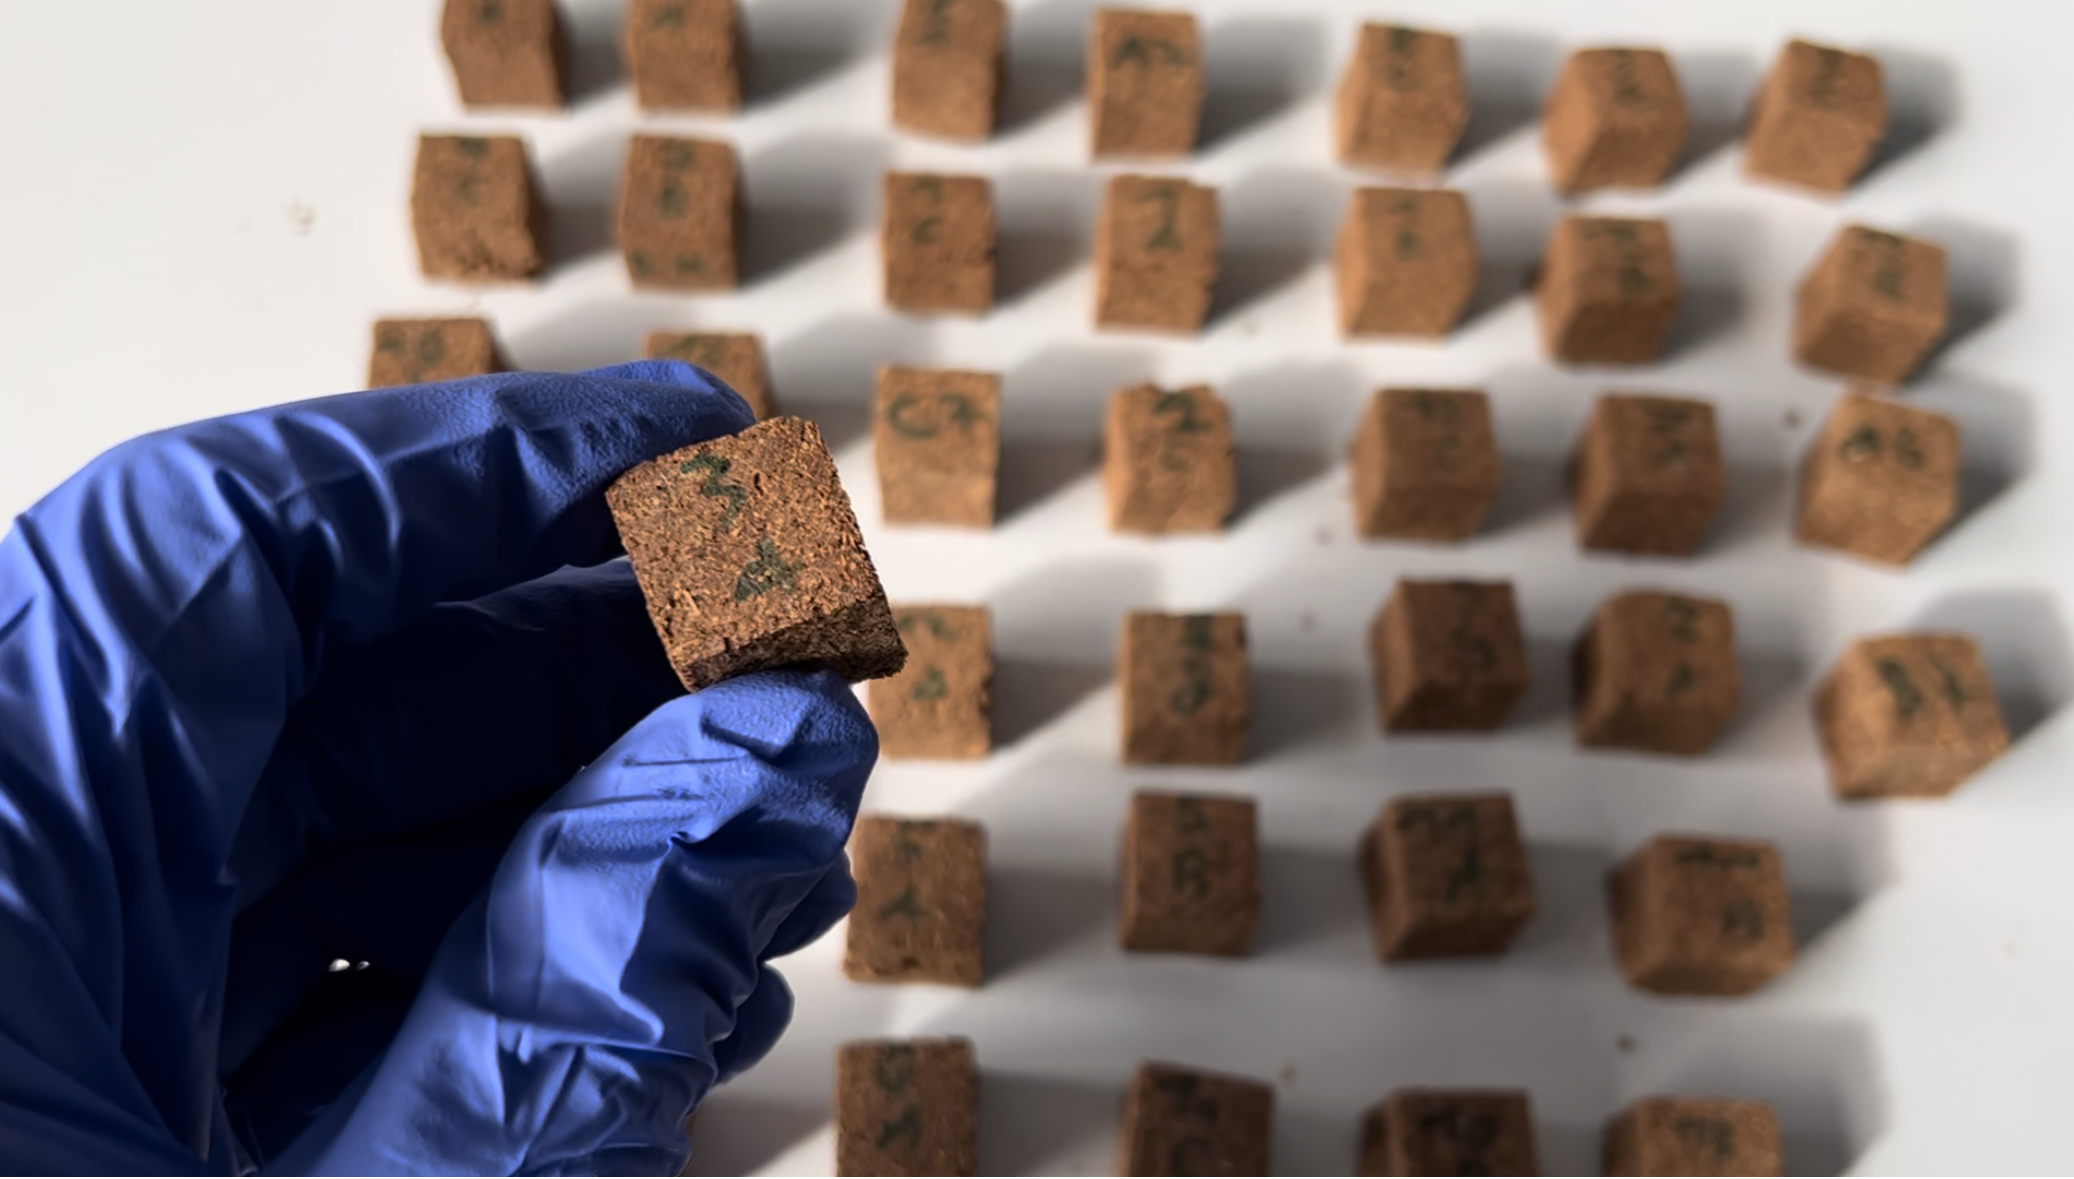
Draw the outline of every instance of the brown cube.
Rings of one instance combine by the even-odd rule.
[[[781,416],[734,435],[684,448],[630,470],[607,489],[607,501],[668,656],[686,688],[695,691],[735,674],[792,664],[828,665],[854,682],[900,672],[907,655],[829,451],[812,422]]]
[[[892,122],[900,130],[957,141],[978,142],[992,135],[1002,86],[1004,49],[1008,12],[1003,0],[905,0],[892,52]]]
[[[984,529],[993,525],[999,456],[1000,378],[991,373],[887,367],[880,369],[875,397],[875,453],[885,521],[890,524],[940,524]]]
[[[724,142],[636,134],[630,142],[616,216],[617,239],[634,287],[691,291],[732,289],[737,283],[740,200],[734,149]]]
[[[1699,548],[1724,501],[1726,478],[1712,406],[1704,401],[1633,395],[1610,395],[1599,398],[1580,438],[1571,470],[1572,511],[1577,543],[1584,549],[1685,557]]]
[[[1095,233],[1096,327],[1186,333],[1199,331],[1210,307],[1211,291],[1217,273],[1219,236],[1217,190],[1174,178],[1121,174],[1110,178]]]
[[[1842,398],[1802,458],[1795,537],[1803,543],[1837,549],[1890,565],[1906,565],[1943,530],[1957,510],[1960,451],[1958,426],[1948,417],[1881,398],[1849,394]]]
[[[535,186],[524,142],[516,137],[422,135],[419,139],[411,196],[411,215],[421,272],[427,277],[477,283],[526,279],[545,269],[544,238],[546,211]]]
[[[1123,837],[1120,940],[1124,950],[1243,957],[1249,953],[1262,905],[1255,803],[1245,798],[1139,791],[1132,797]]]
[[[1273,1091],[1269,1085],[1243,1078],[1159,1062],[1142,1062],[1126,1094],[1117,1174],[1128,1176],[1258,1176],[1268,1174],[1272,1133]]]
[[[979,1075],[972,1043],[961,1037],[905,1040],[866,1040],[843,1043],[837,1052],[835,1109],[836,1175],[843,1176],[973,1176],[978,1170]]]
[[[1636,365],[1658,359],[1680,306],[1679,286],[1668,226],[1660,220],[1575,216],[1565,216],[1552,231],[1533,293],[1543,346],[1555,360],[1573,364]]]
[[[1529,1099],[1523,1090],[1440,1090],[1406,1089],[1393,1093],[1369,1111],[1365,1120],[1360,1174],[1383,1176],[1469,1175],[1533,1176],[1539,1174]]]
[[[1873,57],[1793,39],[1784,46],[1757,92],[1746,124],[1743,169],[1751,178],[1783,182],[1830,194],[1843,192],[1861,172],[1885,132],[1888,112],[1880,63]]]
[[[1509,794],[1480,794],[1405,796],[1387,803],[1360,842],[1360,859],[1370,905],[1371,925],[1378,956],[1387,961],[1503,954],[1536,908],[1528,861]]]
[[[1813,701],[1818,733],[1833,791],[1844,799],[1945,796],[2006,751],[2009,739],[1988,672],[1972,638],[1953,633],[1918,633],[1867,638],[1850,645],[1818,687]]]
[[[1498,728],[1529,683],[1520,622],[1510,582],[1420,581],[1400,580],[1369,629],[1368,639],[1375,675],[1381,728],[1391,732],[1416,731],[1489,730]]]
[[[462,104],[467,107],[557,108],[564,104],[564,65],[567,48],[566,31],[559,18],[554,0],[446,0],[441,23],[441,44],[452,70]]]
[[[1604,1137],[1605,1174],[1612,1176],[1778,1176],[1783,1172],[1780,1131],[1770,1105],[1759,1101],[1660,1096],[1637,1099],[1606,1125]]]
[[[890,172],[884,176],[881,236],[885,299],[890,308],[914,314],[984,314],[993,306],[995,271],[995,222],[990,183],[983,177]]]
[[[1652,188],[1659,186],[1684,148],[1689,126],[1688,112],[1673,66],[1663,51],[1643,48],[1609,48],[1576,51],[1566,60],[1543,111],[1543,143],[1554,187],[1567,194],[1607,187]]]
[[[629,0],[623,31],[622,53],[639,107],[648,110],[734,111],[741,103],[743,51],[735,0]]]
[[[977,988],[982,980],[982,940],[986,907],[985,832],[978,824],[954,820],[917,820],[868,815],[858,821],[849,848],[858,897],[850,916],[843,967],[846,977],[859,982],[924,983]]]
[[[1194,149],[1203,100],[1204,74],[1196,18],[1188,12],[1103,9],[1094,13],[1086,65],[1092,155],[1097,158],[1184,156]]]
[[[505,371],[508,367],[501,356],[488,321],[480,318],[425,318],[421,319],[382,319],[374,323],[368,380],[369,389],[453,380]]]
[[[1724,602],[1664,592],[1632,591],[1614,595],[1601,604],[1573,650],[1575,740],[1579,745],[1691,756],[1707,751],[1731,722],[1740,704],[1732,612]]]
[[[1794,355],[1801,363],[1883,384],[1897,384],[1909,377],[1944,334],[1948,324],[1947,254],[1939,245],[1858,225],[1845,226],[1795,289]]]
[[[1111,529],[1122,532],[1149,534],[1221,531],[1236,503],[1236,463],[1227,405],[1203,385],[1169,392],[1146,383],[1114,393],[1105,413],[1102,472]]]
[[[1610,896],[1616,956],[1623,975],[1632,987],[1668,995],[1734,996],[1756,991],[1791,965],[1794,953],[1787,893],[1779,853],[1768,843],[1673,835],[1656,836],[1631,855],[1610,877]]]
[[[1126,764],[1232,765],[1242,760],[1251,719],[1244,616],[1237,613],[1174,615],[1136,610],[1127,615],[1122,629],[1119,658],[1123,759]]]
[[[1345,165],[1414,173],[1434,173],[1443,168],[1467,123],[1469,106],[1457,39],[1448,34],[1368,22],[1360,27],[1354,51],[1339,83],[1334,106],[1335,136],[1339,160]]]
[[[1364,187],[1353,194],[1335,246],[1335,269],[1342,330],[1349,336],[1392,335],[1440,338],[1456,325],[1477,283],[1478,262],[1468,204],[1459,191]]]
[[[1493,435],[1488,397],[1481,392],[1464,390],[1384,389],[1376,393],[1359,423],[1350,456],[1355,525],[1362,537],[1442,541],[1463,540],[1477,532],[1499,490],[1500,464]]]
[[[894,617],[910,656],[906,667],[898,675],[868,684],[867,706],[879,734],[881,756],[890,759],[983,759],[991,749],[990,696],[994,668],[989,611],[985,607],[927,604],[894,606]]]
[[[762,339],[755,333],[655,331],[646,336],[643,354],[648,359],[679,359],[706,370],[742,397],[760,422],[776,414],[775,400],[771,391]]]

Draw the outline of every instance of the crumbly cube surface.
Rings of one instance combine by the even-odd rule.
[[[643,355],[649,359],[672,359],[684,361],[709,372],[726,384],[745,400],[758,421],[767,420],[776,414],[775,398],[771,390],[763,342],[756,333],[656,331],[649,333],[644,342]]]
[[[1607,1124],[1604,1137],[1605,1174],[1612,1176],[1779,1176],[1782,1172],[1781,1134],[1772,1108],[1765,1102],[1711,1098],[1656,1096],[1637,1099]]]
[[[1959,506],[1960,440],[1957,424],[1950,418],[1884,398],[1849,393],[1840,400],[1802,457],[1794,536],[1803,543],[1834,549],[1888,565],[1906,565],[1943,531]]]
[[[1747,121],[1742,166],[1749,177],[1789,184],[1827,194],[1842,193],[1861,173],[1887,128],[1888,112],[1882,69],[1876,57],[1795,39],[1784,45],[1757,92]]]
[[[419,138],[411,196],[411,214],[421,271],[426,277],[474,283],[522,280],[537,275],[545,268],[544,237],[545,209],[536,192],[523,140],[515,137],[425,135]]]
[[[743,91],[741,34],[735,0],[628,0],[622,35],[622,56],[633,84],[636,102],[643,110],[662,111],[680,110],[725,113],[740,106]]]
[[[1486,730],[1498,728],[1527,688],[1529,679],[1518,612],[1510,582],[1406,580],[1399,581],[1371,626],[1369,636],[1382,728],[1388,732]]]
[[[1531,1176],[1539,1174],[1529,1099],[1523,1090],[1399,1090],[1371,1109],[1365,1120],[1360,1173],[1366,1175],[1482,1175]]]
[[[1860,225],[1845,226],[1795,289],[1794,355],[1803,364],[1879,384],[1897,385],[1910,377],[1945,333],[1949,321],[1947,251],[1934,243]]]
[[[1362,415],[1349,458],[1356,530],[1365,538],[1458,542],[1478,532],[1500,488],[1500,462],[1493,431],[1488,397],[1480,391],[1396,388],[1377,391]]]
[[[1580,548],[1644,555],[1689,556],[1700,548],[1726,497],[1726,478],[1713,407],[1704,401],[1656,396],[1608,395],[1599,399],[1580,439],[1573,469],[1572,506],[1575,535]]]
[[[963,142],[979,142],[993,134],[1001,88],[1008,10],[1003,0],[905,0],[892,51],[892,122],[897,128],[912,133]]]
[[[1236,503],[1236,464],[1228,406],[1204,385],[1169,391],[1145,383],[1113,394],[1105,414],[1102,473],[1111,529],[1121,532],[1144,534],[1221,532]]]
[[[733,289],[738,279],[738,213],[740,204],[735,153],[731,146],[721,141],[642,135],[636,135],[629,145],[617,212],[617,237],[631,282],[635,287],[690,291]]]
[[[1946,796],[2005,752],[2010,740],[1988,671],[1974,640],[1962,634],[1929,632],[1868,637],[1851,644],[1817,687],[1814,704],[1818,734],[1833,791],[1843,799]]]
[[[1754,992],[1791,966],[1794,954],[1788,895],[1778,852],[1767,843],[1667,834],[1648,841],[1615,870],[1610,885],[1615,954],[1623,976],[1633,987],[1666,995],[1733,996]]]
[[[1532,877],[1509,794],[1408,795],[1387,803],[1362,840],[1361,855],[1377,952],[1385,961],[1502,954],[1536,909]]]
[[[1124,950],[1238,957],[1249,953],[1262,910],[1256,808],[1250,799],[1141,790],[1131,800],[1123,839],[1120,938]]]
[[[989,373],[886,366],[880,370],[875,397],[875,455],[885,520],[890,524],[934,524],[987,529],[994,521],[1000,450],[1000,377]]]
[[[1186,334],[1199,331],[1208,313],[1218,266],[1219,232],[1217,190],[1173,177],[1121,175],[1110,178],[1097,226],[1094,253],[1097,328]]]
[[[381,319],[373,325],[368,382],[369,389],[461,379],[504,371],[506,367],[497,347],[489,321],[479,318],[427,318],[423,319]]]
[[[1244,616],[1237,613],[1177,615],[1135,611],[1125,617],[1119,651],[1119,678],[1124,763],[1230,765],[1243,759],[1252,713]]]
[[[470,108],[558,108],[564,104],[564,66],[567,46],[566,33],[553,0],[446,0],[441,19],[441,44],[453,73],[462,104]]]
[[[1647,48],[1616,47],[1575,51],[1566,61],[1545,105],[1542,130],[1544,148],[1555,188],[1569,194],[1607,187],[1652,188],[1659,186],[1683,150],[1689,127],[1689,116],[1672,62],[1661,50]]]
[[[1442,337],[1455,327],[1478,281],[1478,261],[1468,203],[1461,193],[1450,189],[1362,188],[1354,192],[1334,250],[1341,328],[1349,336],[1395,335],[1430,338]]]
[[[986,607],[895,603],[893,616],[909,653],[908,665],[898,675],[869,683],[866,702],[879,735],[881,756],[890,759],[976,759],[985,757],[991,748],[990,699],[993,665],[990,614]]]
[[[1567,364],[1632,365],[1651,363],[1660,356],[1680,306],[1680,292],[1668,224],[1660,220],[1573,216],[1563,218],[1552,232],[1533,295],[1543,346],[1553,359]]]
[[[1732,611],[1725,602],[1674,593],[1632,590],[1612,596],[1602,603],[1573,651],[1575,701],[1574,732],[1578,745],[1695,757],[1711,748],[1733,719],[1741,703]]]
[[[1261,1176],[1269,1173],[1274,1095],[1271,1086],[1243,1078],[1158,1062],[1142,1062],[1125,1095],[1118,1175],[1131,1176]]]
[[[983,314],[993,306],[995,275],[995,219],[990,182],[984,177],[920,173],[888,172],[884,178],[881,238],[885,300],[892,309],[914,314]]]
[[[1194,149],[1204,94],[1204,72],[1196,17],[1188,12],[1102,9],[1095,12],[1091,25],[1086,64],[1091,150],[1095,158],[1184,156]]]
[[[1335,141],[1341,164],[1409,173],[1435,173],[1444,167],[1469,119],[1469,100],[1457,38],[1446,33],[1368,22],[1358,31],[1355,48],[1341,77],[1334,105]]]
[[[977,1172],[978,1160],[979,1076],[973,1044],[964,1038],[925,1038],[909,1040],[868,1040],[845,1043],[837,1050],[835,1107],[836,1173],[842,1176],[970,1176]]]
[[[986,837],[979,824],[947,819],[921,820],[868,815],[858,821],[849,847],[858,898],[850,916],[843,965],[846,976],[858,982],[925,983],[977,988],[983,977],[982,947],[986,902]]]

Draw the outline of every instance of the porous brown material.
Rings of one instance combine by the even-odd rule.
[[[1365,1120],[1360,1174],[1376,1176],[1469,1175],[1531,1176],[1539,1174],[1529,1099],[1525,1091],[1404,1089],[1393,1093],[1369,1111]]]
[[[776,402],[771,390],[762,338],[755,333],[657,331],[647,334],[642,355],[648,359],[679,359],[706,370],[726,384],[746,401],[758,421],[769,419],[776,414]]]
[[[909,654],[908,664],[899,675],[869,683],[866,703],[878,732],[881,755],[889,759],[976,759],[985,757],[991,748],[991,685],[994,669],[989,611],[985,607],[938,604],[895,604],[894,617]]]
[[[1003,0],[905,0],[892,51],[892,123],[903,131],[957,141],[977,143],[993,133],[1001,91],[1008,10]]]
[[[1533,885],[1510,794],[1407,795],[1387,803],[1360,841],[1360,859],[1370,907],[1371,927],[1378,956],[1387,961],[1502,954],[1536,909]]]
[[[1437,541],[1458,541],[1476,534],[1499,490],[1500,468],[1487,395],[1471,390],[1385,389],[1377,392],[1361,417],[1349,456],[1356,531],[1363,537]]]
[[[1259,1176],[1269,1174],[1274,1096],[1270,1085],[1244,1078],[1158,1062],[1141,1063],[1125,1096],[1118,1174],[1126,1176]]]
[[[1573,649],[1574,733],[1578,745],[1690,756],[1708,751],[1735,716],[1740,700],[1732,613],[1725,602],[1657,591],[1631,591],[1610,596],[1599,607]]]
[[[1844,227],[1795,289],[1794,355],[1801,363],[1878,383],[1897,384],[1908,378],[1947,330],[1949,316],[1946,250],[1932,243],[1858,225]]]
[[[1217,190],[1176,178],[1121,174],[1110,178],[1095,233],[1096,327],[1182,333],[1199,331],[1209,310],[1218,264],[1219,236]]]
[[[722,141],[637,135],[629,143],[616,217],[616,235],[632,283],[635,287],[689,291],[733,289],[737,282],[741,202],[734,149]]]
[[[1577,544],[1584,549],[1665,556],[1688,556],[1698,550],[1725,499],[1726,479],[1712,405],[1703,401],[1639,395],[1610,395],[1599,398],[1580,438],[1571,470],[1572,513]]]
[[[1102,473],[1111,529],[1121,532],[1148,534],[1221,531],[1236,504],[1236,463],[1227,405],[1203,385],[1169,392],[1144,383],[1112,395],[1105,414]]]
[[[1194,149],[1203,100],[1204,73],[1196,18],[1188,12],[1103,9],[1094,13],[1087,53],[1086,72],[1092,155],[1097,158],[1184,156]]]
[[[880,370],[875,397],[875,454],[884,518],[888,524],[935,524],[988,529],[994,521],[1000,446],[1000,377],[990,373],[885,366]]]
[[[1469,103],[1457,39],[1449,34],[1368,22],[1360,27],[1353,53],[1340,80],[1334,105],[1335,137],[1339,160],[1345,165],[1412,173],[1432,173],[1442,170],[1468,121]]]
[[[843,968],[847,977],[858,982],[923,983],[977,988],[983,979],[982,946],[986,901],[986,834],[978,824],[948,819],[922,820],[869,816],[859,819],[849,849],[858,898],[849,918]]]
[[[781,416],[744,431],[672,452],[623,474],[607,491],[607,501],[667,654],[686,688],[695,691],[734,675],[785,665],[827,665],[853,682],[896,674],[906,661],[905,651],[846,494],[817,427],[801,419]]]
[[[1497,729],[1529,684],[1521,627],[1510,582],[1401,580],[1369,628],[1368,642],[1374,669],[1381,727],[1388,732]]]
[[[1461,193],[1449,190],[1362,187],[1353,194],[1335,246],[1335,271],[1342,331],[1349,336],[1394,335],[1436,338],[1448,333],[1458,321],[1477,283],[1478,263],[1469,207]]]
[[[636,102],[642,109],[729,112],[741,105],[743,48],[735,0],[629,0],[623,30],[622,55],[633,84]]]
[[[441,19],[441,44],[451,67],[462,105],[472,108],[558,108],[565,102],[564,80],[567,40],[554,0],[446,0]]]
[[[1606,1175],[1612,1176],[1779,1176],[1783,1165],[1779,1127],[1771,1107],[1765,1102],[1711,1098],[1656,1096],[1635,1100],[1605,1126],[1603,1152]]]
[[[422,135],[419,139],[411,196],[411,216],[421,271],[426,277],[476,283],[519,280],[536,276],[545,268],[544,239],[546,211],[534,183],[524,142],[516,137]]]
[[[1964,634],[1931,632],[1870,637],[1851,644],[1818,686],[1814,699],[1815,719],[1832,790],[1843,799],[1945,796],[2004,752],[2010,741],[1989,675],[1975,642]]]
[[[1124,618],[1118,656],[1123,759],[1126,764],[1231,765],[1243,758],[1252,713],[1244,616],[1238,613],[1176,615],[1134,610]]]
[[[842,1044],[837,1051],[835,1097],[836,1174],[840,1176],[972,1176],[978,1171],[979,1076],[973,1044],[961,1037],[904,1040],[862,1040]]]
[[[1687,109],[1673,66],[1663,51],[1644,48],[1607,48],[1576,51],[1566,61],[1543,109],[1542,139],[1554,186],[1561,192],[1576,193],[1606,187],[1653,188],[1660,185],[1683,149],[1690,125]]]
[[[1248,954],[1261,916],[1261,893],[1256,808],[1252,799],[1140,790],[1133,795],[1124,830],[1121,873],[1120,941],[1124,950],[1240,957]]]
[[[1831,194],[1843,192],[1862,171],[1885,132],[1888,114],[1881,65],[1874,57],[1794,39],[1783,47],[1753,100],[1744,138],[1743,169],[1752,178],[1781,182]]]
[[[1889,565],[1904,566],[1945,529],[1957,510],[1960,455],[1959,427],[1948,417],[1881,398],[1849,393],[1841,398],[1801,460],[1795,536],[1802,543],[1835,549]]]
[[[1661,353],[1680,304],[1679,285],[1668,226],[1660,220],[1575,216],[1565,216],[1552,231],[1533,293],[1543,346],[1552,358],[1570,364],[1636,365],[1654,362]]]
[[[479,318],[380,319],[373,325],[368,381],[368,389],[452,380],[506,371],[508,367],[497,346],[489,321]]]
[[[984,177],[890,172],[884,176],[881,233],[885,301],[893,309],[914,314],[984,314],[993,306],[995,275],[995,218],[990,184]]]
[[[1733,996],[1753,992],[1787,969],[1795,956],[1787,891],[1779,854],[1769,843],[1668,834],[1651,839],[1622,863],[1609,878],[1615,953],[1623,976],[1635,988],[1668,995]]]

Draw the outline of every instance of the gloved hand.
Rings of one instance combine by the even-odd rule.
[[[847,911],[854,894],[843,850],[877,741],[852,692],[830,673],[764,673],[684,696],[653,634],[600,493],[619,472],[647,458],[751,423],[743,402],[686,365],[656,361],[572,376],[509,375],[331,398],[199,423],[119,445],[24,514],[0,544],[0,1170],[20,1172],[674,1173],[687,1156],[683,1121],[714,1082],[767,1053],[790,1016],[791,995],[766,961],[814,940]]]

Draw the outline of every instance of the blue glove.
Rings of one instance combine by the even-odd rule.
[[[675,1173],[688,1155],[684,1119],[713,1084],[767,1053],[790,1016],[791,995],[766,962],[822,935],[854,900],[844,849],[877,740],[850,690],[831,673],[763,673],[685,696],[664,660],[600,493],[620,471],[657,454],[749,425],[742,401],[685,364],[655,361],[573,376],[509,375],[331,398],[205,422],[119,445],[27,512],[0,544],[0,1170],[35,1173]]]

